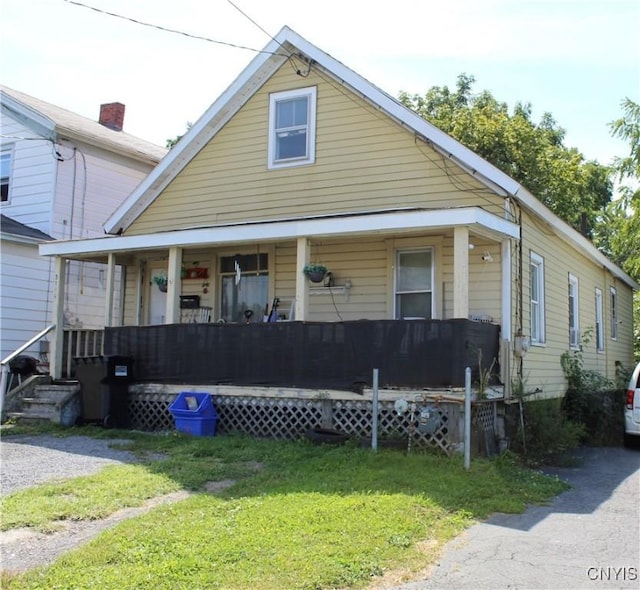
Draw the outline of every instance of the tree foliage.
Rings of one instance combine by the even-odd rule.
[[[619,198],[609,204],[604,211],[594,237],[597,246],[633,278],[640,283],[640,105],[627,98],[622,101],[623,116],[610,124],[611,134],[629,142],[629,153],[624,157],[615,159],[615,169],[621,184]],[[636,358],[640,358],[640,293],[636,292],[634,302],[634,338]]]
[[[401,102],[487,160],[523,185],[555,213],[575,228],[581,230],[583,214],[589,228],[593,228],[601,211],[611,200],[613,188],[610,168],[593,161],[587,161],[577,149],[564,147],[565,132],[556,122],[550,113],[544,113],[537,125],[532,119],[532,109],[529,103],[517,103],[510,114],[507,103],[498,101],[489,91],[472,94],[475,77],[462,73],[457,80],[456,91],[451,91],[447,86],[431,88],[424,96],[399,93]]]

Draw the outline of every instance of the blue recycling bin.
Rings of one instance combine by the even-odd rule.
[[[217,421],[217,416],[213,402],[210,394],[205,392],[181,392],[169,406],[169,410],[173,416],[176,429],[179,432],[196,436],[215,436]]]

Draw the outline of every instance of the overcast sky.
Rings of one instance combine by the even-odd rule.
[[[587,158],[609,163],[614,156],[627,155],[628,145],[611,137],[607,123],[621,115],[620,103],[626,96],[640,103],[640,0],[403,0],[395,2],[364,0],[228,0],[82,0],[83,4],[140,21],[224,42],[262,49],[270,39],[238,9],[274,36],[284,24],[394,97],[402,90],[424,94],[432,85],[455,87],[457,75],[464,72],[476,77],[475,91],[487,90],[511,107],[517,101],[532,103],[535,122],[547,110],[567,132],[565,145],[578,148]],[[125,131],[161,145],[185,130],[187,122],[195,122],[252,59],[256,53],[152,28],[91,10],[68,0],[0,0],[0,19],[3,31],[0,43],[0,79],[1,83],[96,120],[101,103],[117,101],[126,104]]]

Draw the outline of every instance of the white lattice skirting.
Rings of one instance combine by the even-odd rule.
[[[371,400],[335,399],[309,399],[274,397],[254,397],[242,395],[213,395],[217,418],[217,433],[242,432],[260,438],[289,439],[301,439],[310,428],[328,428],[338,430],[354,437],[370,437],[372,432],[372,404]],[[395,411],[393,401],[379,401],[378,433],[379,439],[400,435],[411,439],[411,445],[415,447],[436,447],[448,454],[462,450],[464,409],[462,403],[445,401],[426,403],[432,417],[430,426],[426,431],[422,429],[418,419],[420,407],[414,404],[413,410],[400,415]],[[169,406],[176,396],[176,392],[136,392],[129,395],[129,412],[132,427],[146,431],[174,430],[174,420],[169,410]],[[497,411],[495,402],[474,404],[472,414],[475,453],[490,454],[495,445]]]

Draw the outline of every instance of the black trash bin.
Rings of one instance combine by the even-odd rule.
[[[96,422],[108,427],[126,428],[130,426],[130,420],[128,408],[128,386],[133,380],[133,357],[118,355],[103,356],[83,357],[74,359],[75,363],[75,376],[82,386],[83,420],[87,422]]]

